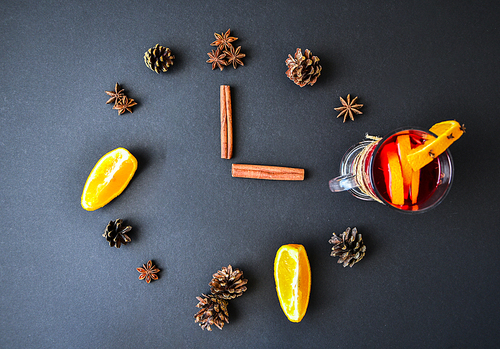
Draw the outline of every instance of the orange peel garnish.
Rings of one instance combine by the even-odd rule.
[[[455,141],[464,134],[465,127],[460,125],[457,121],[453,120],[445,121],[436,124],[429,130],[438,136],[437,138],[431,138],[430,136],[424,144],[415,148],[407,155],[407,159],[414,171],[419,170],[441,154]]]

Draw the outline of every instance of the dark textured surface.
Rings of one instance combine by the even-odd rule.
[[[2,227],[0,237],[0,348],[321,347],[419,347],[452,348],[500,346],[499,208],[498,163],[499,97],[499,2],[489,1],[304,1],[245,2],[167,1],[82,2],[72,1],[3,1],[0,22],[2,48],[0,52],[0,207]],[[422,215],[404,215],[380,204],[358,201],[347,193],[330,194],[327,181],[336,175],[343,152],[367,133],[382,135],[402,126],[428,127],[451,118],[467,125],[467,133],[451,147],[457,173],[450,194],[439,207]],[[285,243],[302,243],[309,254],[313,279],[311,299],[306,316],[300,324],[289,323],[281,311],[274,288],[273,263],[276,250]],[[121,145],[131,151],[139,160],[139,170],[124,193],[102,209],[88,213],[80,207],[81,190],[90,171],[101,155]],[[204,332],[194,322],[196,296],[209,291],[210,275],[229,263],[243,270],[249,281],[246,295],[229,303],[230,321],[222,331]],[[231,28],[246,55],[244,67],[213,71],[205,62],[214,34]],[[329,254],[331,232],[341,233],[348,226],[357,226],[367,244],[367,257],[352,268],[342,268]],[[230,178],[231,163],[252,163],[306,168],[305,182],[275,182]],[[323,72],[316,85],[299,88],[286,78],[284,60],[298,48],[309,49],[322,60]],[[232,160],[221,160],[219,150],[219,87],[222,83],[232,85],[236,151]],[[177,59],[167,74],[157,75],[144,66],[143,53],[158,43],[171,48]],[[108,221],[120,217],[133,227],[130,245],[111,249],[101,234]],[[138,104],[133,113],[120,116],[104,102],[117,81]],[[359,95],[364,114],[345,124],[335,118],[338,96]],[[159,280],[146,285],[135,269],[151,259],[162,269]]]

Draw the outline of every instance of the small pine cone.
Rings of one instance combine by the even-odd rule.
[[[209,284],[212,294],[219,298],[230,300],[240,296],[244,293],[247,289],[246,285],[248,280],[243,278],[243,272],[238,269],[233,269],[231,265],[227,266],[229,267],[224,267],[213,275],[213,279]]]
[[[168,68],[173,65],[173,60],[175,57],[169,48],[166,48],[157,44],[154,48],[150,48],[146,53],[145,51],[144,59],[145,63],[149,68],[157,73],[163,72],[167,72]]]
[[[204,330],[212,331],[211,325],[218,327],[221,331],[224,325],[224,322],[229,323],[227,307],[228,301],[218,298],[213,295],[209,295],[209,297],[203,293],[201,297],[196,297],[199,302],[195,307],[202,308],[194,315],[195,319],[195,323],[199,323],[199,326]]]
[[[290,54],[285,62],[288,67],[286,74],[293,82],[301,87],[303,87],[308,84],[312,86],[316,82],[318,77],[320,76],[322,67],[319,63],[320,59],[316,56],[313,56],[310,50],[306,49],[303,55],[300,48],[297,49],[293,58]]]
[[[348,266],[352,267],[356,263],[360,261],[364,256],[366,251],[366,247],[363,242],[361,234],[357,232],[356,226],[352,230],[349,226],[339,237],[334,232],[332,237],[330,238],[329,243],[334,245],[332,248],[331,256],[340,257],[337,263],[343,263],[344,267]]]
[[[109,243],[111,248],[114,246],[118,248],[123,244],[124,245],[132,241],[131,240],[127,233],[132,230],[132,226],[122,227],[122,223],[123,223],[122,219],[117,219],[114,221],[110,221],[106,227],[103,235]]]

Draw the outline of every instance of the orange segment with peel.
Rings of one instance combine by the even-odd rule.
[[[416,171],[412,171],[412,175],[410,188],[411,188],[410,194],[410,198],[413,205],[417,203],[420,181],[420,170]]]
[[[407,159],[414,171],[418,170],[425,166],[442,153],[455,141],[463,135],[464,131],[464,127],[454,120],[450,120],[435,124],[430,130],[438,136],[437,138],[430,138],[422,145],[414,149],[407,155]]]
[[[277,252],[274,264],[274,274],[277,294],[282,310],[291,322],[300,322],[306,313],[310,295],[311,281],[311,273],[310,266],[306,251],[303,245],[297,244],[288,244],[280,247]]]
[[[392,204],[397,205],[403,205],[405,196],[403,175],[401,163],[399,159],[396,143],[389,143],[382,148],[380,155],[381,159],[381,163],[385,176],[386,189]]]
[[[409,194],[409,190],[411,185],[412,179],[412,173],[413,171],[409,163],[406,158],[406,157],[411,150],[411,145],[410,138],[408,134],[398,136],[396,142],[398,150],[399,159],[401,163],[405,198],[407,198]]]
[[[396,142],[398,149],[399,158],[401,163],[403,179],[404,189],[404,196],[406,200],[409,196],[411,200],[412,204],[416,204],[418,195],[420,180],[420,170],[414,171],[408,161],[407,156],[411,150],[411,143],[409,135],[399,135]]]
[[[95,165],[88,177],[84,187],[81,199],[81,204],[84,209],[88,211],[93,211],[104,206],[123,192],[134,175],[137,168],[138,163],[135,157],[127,150],[123,148],[117,148],[104,155]]]

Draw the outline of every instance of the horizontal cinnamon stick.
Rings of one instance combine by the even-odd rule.
[[[232,177],[245,178],[259,179],[276,180],[282,180],[297,181],[304,180],[305,170],[300,168],[295,168],[272,166],[259,165],[243,164],[232,164]]]

